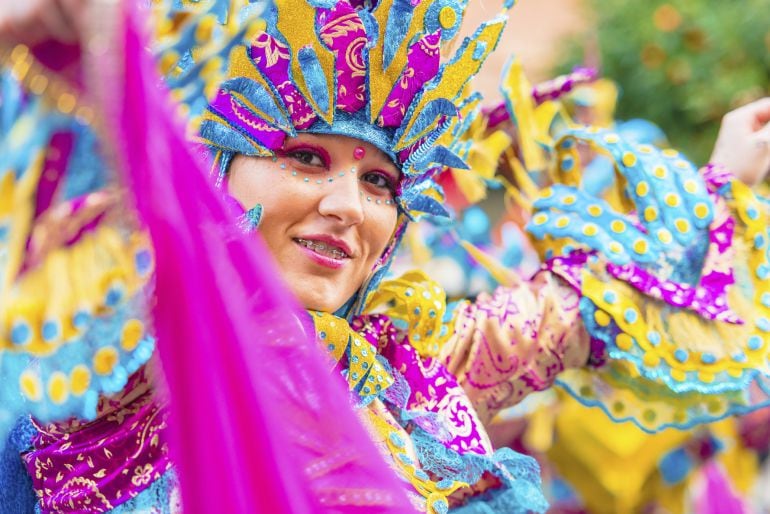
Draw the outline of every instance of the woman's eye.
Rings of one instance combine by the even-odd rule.
[[[297,150],[286,153],[286,155],[291,158],[296,160],[305,165],[322,167],[326,166],[326,164],[322,157],[316,153],[312,151],[306,150]]]
[[[381,173],[374,172],[370,172],[363,175],[362,179],[378,188],[385,189],[394,192],[395,188],[392,178],[388,176]]]

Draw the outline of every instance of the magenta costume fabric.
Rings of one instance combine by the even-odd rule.
[[[401,336],[387,316],[374,314],[359,317],[353,320],[350,327],[362,334],[375,350],[380,347],[380,352],[400,375],[408,385],[411,393],[407,401],[402,407],[412,412],[427,413],[441,416],[445,421],[444,426],[428,422],[428,418],[418,424],[446,447],[462,454],[473,453],[480,455],[492,454],[493,450],[485,431],[480,426],[473,406],[457,380],[438,359],[421,357],[406,337]]]
[[[38,426],[39,434],[33,443],[35,449],[23,456],[36,491],[41,493],[40,504],[42,512],[103,512],[135,497],[171,468],[167,445],[168,412],[154,399],[144,372],[138,372],[129,380],[125,394],[115,398],[101,398],[99,410],[105,413],[93,422],[72,421],[68,423]],[[122,399],[135,396],[126,406]]]

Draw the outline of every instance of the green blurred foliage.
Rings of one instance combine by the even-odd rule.
[[[556,72],[563,73],[578,64],[600,62],[602,75],[617,82],[622,90],[616,117],[620,119],[645,118],[658,124],[666,133],[673,146],[682,150],[696,162],[703,163],[708,159],[722,116],[733,108],[770,93],[770,0],[586,0],[587,8],[592,10],[597,21],[596,39],[584,36],[568,42],[566,55]]]

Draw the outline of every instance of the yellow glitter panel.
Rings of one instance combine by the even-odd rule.
[[[475,142],[483,137],[487,128],[487,120],[481,115],[482,100],[484,99],[472,89],[468,83],[464,88],[456,103],[458,106],[459,116],[453,117],[448,128],[436,141],[434,144],[449,147],[454,143],[459,145],[462,142]],[[473,120],[458,137],[453,133],[463,129],[461,125],[466,123],[469,118]]]
[[[387,23],[394,0],[379,1],[372,14],[378,23],[379,33],[377,39],[378,43],[369,50],[368,83],[371,123],[375,123],[381,112],[389,95],[393,89],[407,63],[407,47],[417,34],[423,31],[425,15],[432,2],[421,2],[412,10],[411,24],[405,36],[399,45],[390,64],[386,69],[384,65],[384,45]]]
[[[383,282],[380,286],[367,300],[366,312],[382,312],[393,319],[397,319],[406,323],[411,345],[415,348],[420,355],[434,357],[438,355],[441,347],[451,335],[450,327],[444,325],[443,320],[446,309],[446,294],[437,284],[421,271],[411,271],[396,279]]]
[[[457,55],[454,60],[444,65],[440,71],[442,80],[432,89],[425,89],[416,104],[410,106],[414,113],[419,113],[432,101],[443,98],[453,100],[461,93],[468,78],[476,74],[491,51],[495,48],[506,22],[505,18],[501,16],[482,26],[476,33],[468,45],[461,49],[462,54]],[[424,130],[415,134],[409,135],[417,116],[413,115],[404,127],[403,133],[393,150],[398,151],[408,147],[435,127],[431,124]]]
[[[593,302],[601,312],[607,313],[623,332],[616,344],[625,351],[631,350],[634,344],[646,354],[652,354],[664,360],[671,368],[685,372],[707,370],[713,373],[730,369],[747,370],[765,366],[761,359],[749,358],[747,363],[737,363],[729,357],[738,347],[738,342],[747,340],[751,332],[751,326],[708,322],[692,311],[684,310],[675,310],[663,302],[648,298],[625,284],[609,277],[596,277],[589,271],[583,271],[583,294]],[[704,353],[711,353],[717,360],[712,364],[702,364],[699,357]],[[684,363],[674,357],[675,350],[686,350],[690,356]],[[656,345],[651,343],[648,336],[651,332],[659,334],[662,340]],[[610,290],[616,293],[616,300],[611,304],[605,300],[605,293]],[[629,311],[637,312],[637,318],[633,323],[627,322],[625,314]],[[651,358],[647,362],[657,362]],[[628,337],[634,338],[632,343]],[[738,298],[733,294],[732,299]]]
[[[7,291],[18,273],[23,261],[26,243],[32,228],[32,221],[34,209],[34,197],[42,171],[45,155],[41,151],[32,161],[30,166],[22,174],[20,179],[16,180],[14,170],[0,170],[3,175],[0,179],[0,226],[5,225],[8,235],[5,243],[0,244],[0,248],[6,253],[6,261],[4,269],[0,269],[0,291]],[[17,142],[11,144],[23,144],[23,138],[29,134],[26,129],[33,130],[33,124],[21,122],[24,127],[15,127],[9,137],[12,141],[19,137]],[[0,303],[0,312],[3,304]]]
[[[316,35],[316,9],[306,1],[296,0],[276,0],[276,7],[279,14],[276,27],[285,39],[291,51],[291,73],[294,84],[320,117],[329,124],[332,124],[335,107],[336,91],[334,90],[335,82],[331,78],[335,76],[335,59],[333,53],[327,49]],[[321,109],[311,94],[301,69],[298,57],[300,48],[311,46],[315,52],[326,79],[327,92],[329,100],[329,108],[325,111]],[[310,34],[314,35],[308,40]]]
[[[501,84],[501,91],[509,103],[509,109],[513,110],[513,117],[518,131],[519,141],[524,162],[528,170],[543,170],[546,166],[545,156],[536,139],[541,127],[536,123],[535,114],[535,105],[532,95],[532,87],[524,72],[520,61],[514,58],[509,64],[507,72]]]
[[[317,339],[336,364],[345,356],[348,349],[348,382],[351,390],[360,384],[362,385],[361,396],[374,395],[393,384],[393,378],[376,359],[376,349],[352,329],[346,320],[329,313],[311,311]],[[362,384],[362,380],[367,380]]]
[[[331,314],[314,311],[309,312],[313,319],[316,335],[323,347],[333,359],[335,363],[340,361],[345,354],[349,342],[351,330],[347,322]]]
[[[351,390],[361,385],[360,396],[375,395],[386,388],[393,384],[393,378],[376,359],[376,349],[362,337],[350,329],[350,342],[348,383]]]

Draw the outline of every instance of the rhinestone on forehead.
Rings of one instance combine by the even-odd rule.
[[[353,156],[355,160],[361,160],[365,157],[366,153],[366,152],[365,148],[364,148],[360,146],[356,147],[353,153]]]

